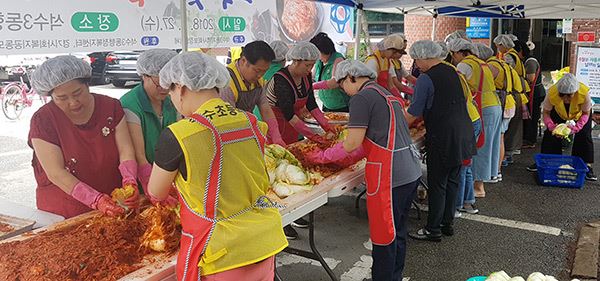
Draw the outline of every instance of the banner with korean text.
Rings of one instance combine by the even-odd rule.
[[[59,53],[128,50],[141,50],[156,47],[176,49],[181,48],[181,34],[180,23],[181,13],[180,0],[93,0],[83,1],[61,0],[20,0],[7,2],[0,9],[0,55]],[[308,40],[319,32],[325,32],[336,42],[350,42],[353,37],[353,10],[347,6],[325,4],[302,0],[188,0],[186,7],[188,14],[188,40],[190,48],[207,48],[240,46],[254,40],[264,40],[268,42],[279,39],[290,43]]]

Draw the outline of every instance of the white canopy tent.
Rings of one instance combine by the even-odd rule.
[[[519,0],[515,1],[505,0],[407,0],[403,1],[393,0],[318,0],[322,2],[334,3],[352,6],[358,9],[357,14],[355,41],[356,46],[360,44],[360,32],[362,28],[362,10],[368,10],[391,13],[429,15],[436,19],[438,15],[458,17],[479,17],[517,19],[566,19],[589,18],[600,18],[600,0],[573,0],[569,1],[559,0]],[[358,48],[355,48],[354,58],[358,58]],[[435,34],[435,19],[432,34]]]

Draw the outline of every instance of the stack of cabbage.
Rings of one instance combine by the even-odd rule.
[[[502,271],[498,272],[496,272],[491,274],[486,280],[487,281],[525,281],[524,277],[519,276],[513,277],[511,278],[506,272]],[[530,274],[526,281],[558,281],[555,277],[547,275],[545,275],[539,272],[535,272],[535,273]],[[574,279],[571,281],[578,281],[580,280]]]
[[[318,184],[323,178],[320,174],[310,173],[304,170],[299,162],[291,152],[280,146],[275,144],[267,145],[265,151],[265,161],[271,185],[273,190],[280,198],[284,198],[298,192],[312,190],[314,184]]]

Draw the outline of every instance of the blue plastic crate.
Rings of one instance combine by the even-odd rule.
[[[568,156],[549,154],[536,154],[535,159],[537,167],[538,180],[541,185],[582,189],[584,185],[586,173],[588,172],[588,167],[581,158],[574,156]],[[563,165],[569,165],[575,169],[568,169],[558,168]]]

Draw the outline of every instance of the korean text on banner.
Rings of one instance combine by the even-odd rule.
[[[577,49],[577,53],[576,76],[578,80],[586,85],[590,88],[590,96],[596,101],[600,100],[600,47],[589,47],[579,46]]]
[[[8,1],[0,10],[0,55],[131,50],[142,50],[156,47],[176,49],[181,48],[180,16],[181,12],[180,1],[108,0],[101,1],[39,0]],[[190,48],[209,48],[239,46],[258,39],[268,41],[281,39],[290,42],[303,41],[308,40],[318,32],[326,32],[336,42],[345,42],[352,41],[352,10],[348,7],[301,0],[188,0],[186,7],[188,14],[188,40]]]

